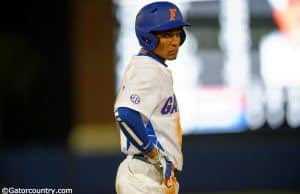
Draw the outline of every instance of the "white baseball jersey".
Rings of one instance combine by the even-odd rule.
[[[125,71],[120,90],[115,103],[115,110],[119,107],[126,107],[140,112],[143,117],[145,125],[149,120],[153,127],[156,136],[163,148],[167,157],[174,165],[178,170],[182,170],[183,160],[181,147],[182,141],[182,132],[180,123],[179,110],[173,87],[173,79],[171,70],[156,60],[148,56],[133,56]],[[123,153],[131,155],[142,153],[132,144],[128,147],[127,139],[121,130],[121,149]]]

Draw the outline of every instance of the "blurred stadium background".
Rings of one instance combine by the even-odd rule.
[[[114,123],[113,112],[113,104],[120,75],[128,57],[136,53],[133,20],[135,10],[148,1],[116,0],[72,0],[32,1],[3,1],[0,7],[0,139],[0,187],[41,188],[72,188],[74,193],[114,193],[114,180],[118,165],[124,157],[119,150],[119,132]],[[177,0],[184,11],[186,18],[194,26],[188,29],[189,40],[178,57],[179,65],[174,64],[175,86],[179,94],[184,127],[183,148],[185,162],[183,171],[180,176],[181,192],[187,194],[210,193],[252,194],[269,193],[279,194],[300,193],[300,132],[299,123],[300,117],[299,74],[291,82],[288,78],[299,69],[299,50],[295,50],[295,55],[285,57],[284,66],[289,70],[286,77],[272,77],[273,70],[283,71],[274,64],[282,59],[274,59],[272,69],[262,59],[262,46],[267,35],[279,29],[272,15],[274,6],[268,0],[217,0],[213,1]],[[274,44],[274,48],[283,48],[282,44]],[[287,0],[279,0],[281,6]],[[298,64],[296,68],[287,64]],[[295,42],[295,49],[299,48]]]

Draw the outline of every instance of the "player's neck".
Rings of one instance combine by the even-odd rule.
[[[154,59],[163,65],[167,67],[166,62],[165,64],[165,59],[163,59],[160,57],[149,51],[146,51],[148,50],[142,48],[139,52],[138,55],[141,56],[148,56]]]

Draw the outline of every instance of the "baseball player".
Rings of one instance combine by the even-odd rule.
[[[136,56],[133,56],[126,69],[114,107],[115,114],[115,118],[120,129],[121,141],[121,151],[127,156],[119,166],[116,178],[116,190],[118,194],[152,194],[178,193],[179,189],[179,184],[176,178],[177,173],[182,170],[183,162],[183,158],[181,149],[182,139],[182,133],[180,123],[179,110],[175,93],[174,95],[172,73],[164,61],[176,59],[179,48],[184,42],[186,37],[183,27],[190,26],[183,19],[182,15],[177,6],[172,3],[163,1],[164,2],[154,2],[143,7],[138,13],[136,17],[135,26],[136,35],[142,48]]]

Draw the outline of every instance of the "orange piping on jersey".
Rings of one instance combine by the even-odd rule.
[[[181,150],[182,144],[182,130],[180,122],[180,116],[178,112],[178,115],[175,119],[175,126],[178,143],[180,151]]]

